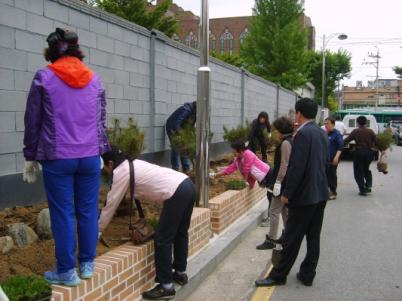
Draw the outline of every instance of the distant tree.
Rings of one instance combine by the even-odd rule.
[[[399,79],[402,79],[402,67],[400,66],[397,66],[393,67],[393,70],[396,74]]]
[[[106,11],[128,20],[144,27],[149,30],[156,29],[166,34],[167,36],[171,37],[177,32],[177,21],[174,17],[166,16],[166,13],[172,4],[172,0],[167,0],[152,7],[152,1],[142,0],[96,0],[96,6]]]
[[[253,12],[254,17],[251,21],[251,28],[241,47],[241,56],[245,66],[249,71],[289,89],[293,89],[303,86],[307,81],[307,58],[306,54],[307,42],[307,32],[300,23],[303,12],[302,7],[297,0],[256,0]]]
[[[325,60],[326,60],[325,71],[325,107],[328,103],[328,97],[333,96],[336,87],[336,83],[341,80],[345,78],[350,76],[351,68],[351,55],[348,51],[340,50],[337,52],[326,51],[326,55]],[[315,95],[317,100],[321,105],[322,85],[322,52],[316,52],[310,51],[308,55],[309,79],[315,87],[316,94]]]
[[[240,68],[241,67],[243,66],[240,55],[238,54],[232,54],[226,53],[220,54],[216,52],[211,52],[211,56],[227,63],[235,66]]]

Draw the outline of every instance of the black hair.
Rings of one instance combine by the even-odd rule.
[[[359,116],[356,121],[357,121],[357,123],[361,126],[362,126],[366,125],[367,121],[367,118],[364,116]]]
[[[306,118],[309,119],[315,119],[318,111],[318,107],[317,102],[309,98],[303,98],[299,100],[298,100],[295,105],[295,109],[296,113],[299,112]]]
[[[334,126],[336,121],[335,118],[332,117],[328,117],[324,120],[330,121]]]
[[[246,147],[244,141],[240,140],[238,140],[231,143],[231,148],[238,152],[242,152],[246,150]]]
[[[101,155],[105,165],[110,161],[114,162],[113,163],[113,169],[114,169],[127,159],[127,157],[122,150],[121,150],[117,147],[113,145],[111,147],[111,151],[105,153]]]
[[[74,32],[66,29],[56,28],[55,32],[50,33],[47,38],[47,42],[49,47],[44,50],[44,56],[47,61],[53,62],[57,61],[60,57],[67,56],[72,56],[82,60],[85,56],[81,50],[78,43],[78,35]]]
[[[261,111],[258,116],[258,118],[257,116],[258,123],[260,118],[264,118],[265,119],[265,123],[267,127],[269,133],[270,131],[271,133],[271,126],[269,120],[269,116],[267,112],[263,111]]]
[[[293,123],[290,118],[286,117],[280,117],[274,121],[273,125],[277,131],[284,135],[293,133],[293,127],[294,127]]]

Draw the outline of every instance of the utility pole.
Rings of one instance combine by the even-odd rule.
[[[368,53],[368,57],[374,59],[373,61],[366,62],[362,63],[368,65],[373,65],[376,69],[376,101],[375,106],[376,110],[379,104],[379,96],[380,98],[379,91],[379,60],[381,57],[379,53],[379,49],[378,46],[374,46],[377,48],[377,52],[376,54],[372,53]]]

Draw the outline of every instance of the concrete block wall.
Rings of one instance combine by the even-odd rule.
[[[13,175],[22,171],[23,163],[22,150],[23,146],[24,116],[27,95],[35,72],[46,65],[43,55],[47,35],[57,27],[69,28],[78,32],[80,44],[86,56],[84,60],[101,77],[106,89],[108,118],[109,123],[118,118],[124,122],[132,116],[146,133],[146,153],[163,151],[169,148],[164,129],[164,124],[170,113],[183,103],[196,100],[197,86],[197,71],[199,64],[199,55],[197,51],[169,39],[159,32],[152,32],[120,18],[88,6],[77,0],[0,0],[0,163],[0,176]],[[277,86],[253,75],[211,58],[210,65],[212,70],[211,129],[214,134],[213,143],[222,142],[222,126],[233,127],[241,123],[242,119],[250,121],[256,117],[259,111],[267,111],[273,120],[277,110]],[[286,113],[295,101],[294,93],[281,89],[279,104],[281,113]]]

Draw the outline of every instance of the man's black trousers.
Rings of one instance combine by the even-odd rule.
[[[304,237],[306,235],[307,247],[307,253],[300,267],[300,273],[303,279],[307,281],[312,281],[315,277],[320,251],[320,236],[323,220],[326,201],[314,205],[299,207],[289,207],[288,214],[288,220],[285,226],[283,249],[281,252],[281,259],[277,267],[272,270],[269,277],[277,281],[285,281],[298,255],[300,247]]]
[[[365,188],[372,188],[372,174],[369,168],[371,163],[373,159],[373,151],[370,149],[358,149],[355,151],[353,163],[354,173],[355,180],[359,188],[359,192],[365,192]]]

